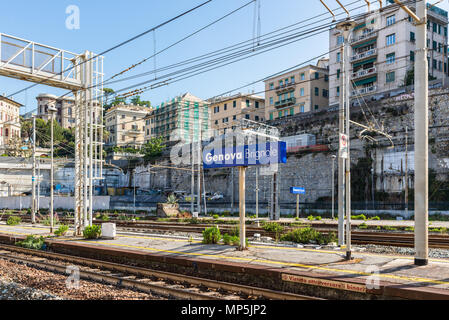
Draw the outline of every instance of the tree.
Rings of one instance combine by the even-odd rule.
[[[144,101],[140,99],[142,98],[138,95],[131,99],[131,103],[134,105],[145,106],[149,107],[151,106],[151,102],[149,101]]]
[[[142,147],[142,151],[144,155],[144,160],[148,162],[149,161],[150,161],[156,157],[160,156],[166,147],[167,146],[163,144],[164,138],[162,137],[153,137]]]
[[[407,71],[404,80],[404,86],[406,86],[413,85],[414,83],[415,76],[414,71],[414,67],[413,67]],[[429,81],[436,80],[436,77],[432,76],[429,72],[428,79]]]

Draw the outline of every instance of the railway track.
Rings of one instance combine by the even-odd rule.
[[[202,300],[257,300],[261,299],[278,300],[322,300],[318,298],[278,291],[207,279],[166,272],[97,260],[43,251],[34,250],[13,246],[0,244],[0,259],[3,259],[52,272],[66,274],[67,266],[79,266],[79,274],[81,279],[105,283],[129,289],[155,294],[173,299]]]

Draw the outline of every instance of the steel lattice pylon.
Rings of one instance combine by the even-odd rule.
[[[75,232],[78,236],[87,225],[92,225],[93,215],[93,206],[94,190],[95,184],[101,184],[103,177],[103,112],[102,108],[103,104],[103,57],[95,55],[91,52],[86,51],[83,55],[78,56],[77,66],[77,70],[83,82],[83,89],[74,92],[76,106],[75,117],[76,126],[75,133]]]

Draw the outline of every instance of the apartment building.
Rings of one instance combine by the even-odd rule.
[[[189,93],[186,93],[161,104],[154,108],[150,114],[145,118],[145,142],[155,137],[163,137],[165,142],[174,141],[181,141],[187,143],[193,141],[197,141],[201,138],[206,139],[211,136],[211,127],[210,120],[209,103]]]
[[[366,95],[373,95],[397,89],[407,84],[406,79],[407,72],[414,69],[414,59],[416,47],[415,38],[416,27],[412,18],[400,8],[389,1],[388,5],[378,12],[371,14],[365,19],[357,21],[350,42],[349,58],[351,83],[351,99]],[[444,79],[448,74],[447,44],[448,40],[448,13],[440,8],[428,5],[428,19],[427,23],[428,35],[427,43],[429,48],[428,54],[429,72],[430,76],[436,79]],[[342,57],[339,49],[343,42],[343,38],[339,31],[334,28],[330,30],[330,83],[330,98],[329,103],[331,107],[339,105],[341,83]],[[415,4],[410,4],[410,8],[415,12]]]
[[[317,65],[310,65],[276,76],[265,81],[265,120],[272,120],[290,116],[300,113],[321,111],[328,108],[329,100],[329,82],[328,59],[322,59],[317,62]]]
[[[47,121],[51,119],[51,113],[47,111],[49,106],[53,106],[58,110],[55,114],[55,119],[62,128],[68,129],[72,129],[75,125],[75,99],[71,97],[64,97],[60,98],[55,95],[44,93],[37,96],[37,117]]]
[[[0,147],[8,144],[10,140],[17,137],[20,138],[21,136],[20,110],[21,104],[3,96],[0,96]]]
[[[246,119],[258,122],[265,122],[265,99],[262,97],[250,94],[244,94],[240,93],[235,95],[216,99],[209,99],[208,102],[210,103],[211,123],[215,136],[225,134],[229,130],[235,129],[240,122],[240,119]]]
[[[152,109],[145,106],[131,105],[125,105],[123,103],[112,107],[107,111],[104,117],[106,130],[110,133],[106,142],[106,146],[132,147],[137,148],[141,147],[145,141],[145,119]]]

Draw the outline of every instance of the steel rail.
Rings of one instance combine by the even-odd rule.
[[[266,299],[281,300],[323,300],[318,298],[290,293],[261,288],[246,286],[238,284],[207,279],[143,268],[87,258],[56,253],[36,250],[13,246],[0,244],[0,249],[13,252],[29,255],[36,256],[47,259],[59,260],[80,265],[104,269],[129,275],[149,278],[152,277],[177,282],[206,287],[212,289],[258,297],[262,297]],[[189,289],[177,289],[164,286],[147,283],[136,280],[88,271],[80,270],[80,275],[83,279],[99,281],[104,281],[113,285],[117,285],[146,292],[151,292],[166,296],[171,296],[182,299],[209,300],[220,300],[221,298],[199,293],[187,291]],[[15,257],[11,257],[0,252],[0,258],[4,258],[19,261],[23,263],[35,265],[56,272],[66,273],[66,266],[55,265],[50,263]]]

